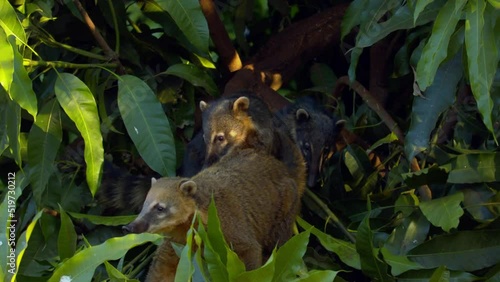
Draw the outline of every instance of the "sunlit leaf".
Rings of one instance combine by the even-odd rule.
[[[417,262],[426,268],[432,268],[446,265],[449,270],[472,271],[485,268],[497,264],[500,260],[500,230],[475,230],[473,231],[461,231],[451,234],[437,236],[410,251],[407,257],[411,260]]]
[[[406,256],[396,255],[392,254],[389,250],[385,248],[381,248],[380,251],[383,256],[384,261],[390,266],[391,270],[391,274],[395,276],[400,275],[400,274],[410,270],[415,270],[422,269],[422,266],[415,262],[409,260]]]
[[[201,10],[200,3],[196,0],[155,0],[163,9],[169,13],[179,28],[193,45],[204,54],[208,54],[209,33],[208,29],[208,25],[204,16]]]
[[[13,35],[20,40],[25,43],[27,42],[26,35],[23,27],[16,14],[15,10],[12,6],[9,1],[5,0],[0,0],[0,29],[4,29],[7,35]],[[6,53],[1,52],[2,56]]]
[[[296,277],[302,267],[303,262],[302,257],[304,256],[309,240],[310,231],[306,230],[306,231],[294,236],[290,239],[282,246],[278,250],[276,254],[276,258],[275,269],[273,280],[276,281],[289,281]]]
[[[96,268],[105,261],[118,259],[123,256],[129,249],[147,242],[156,242],[164,238],[160,235],[147,233],[141,234],[131,234],[121,237],[110,238],[100,245],[92,246],[81,251],[80,251],[57,267],[50,279],[49,282],[56,282],[63,281],[70,278],[72,282],[84,282],[91,281]]]
[[[22,167],[22,160],[21,151],[22,149],[20,129],[21,125],[21,109],[19,105],[13,101],[9,100],[7,104],[6,117],[7,127],[6,129],[9,142],[9,151],[11,155],[16,162],[19,167]]]
[[[70,216],[74,218],[81,219],[85,219],[94,224],[112,226],[118,226],[125,225],[133,221],[137,216],[137,215],[115,216],[102,216],[87,214],[83,214],[79,213],[69,212]]]
[[[42,195],[53,171],[53,166],[62,138],[62,128],[59,104],[55,98],[45,104],[41,109],[35,122],[32,127],[28,137],[28,160],[31,167],[31,171],[30,175],[32,183],[33,194],[37,203],[41,203]]]
[[[471,183],[494,182],[500,180],[500,153],[496,153],[484,152],[486,153],[470,154],[462,154],[451,160],[450,166],[449,164],[442,167],[449,169],[448,182],[451,183]]]
[[[443,266],[441,266],[437,268],[432,275],[429,280],[431,282],[435,282],[448,281],[450,277],[450,271],[445,268],[447,267]]]
[[[424,91],[431,85],[433,81],[439,66],[447,56],[448,45],[450,38],[453,33],[462,13],[462,8],[467,1],[465,0],[458,0],[456,1],[447,1],[445,5],[440,10],[434,22],[432,33],[424,48],[416,69],[417,79],[418,84],[421,90]]]
[[[23,65],[23,58],[17,49],[17,47],[12,39],[11,42],[13,50],[14,60],[14,71],[10,88],[9,94],[12,100],[16,101],[18,104],[36,119],[37,113],[37,98],[35,93],[32,88],[32,82],[26,70]]]
[[[128,133],[144,161],[154,170],[163,176],[175,176],[176,154],[173,136],[168,119],[167,119],[160,103],[149,86],[143,81],[137,77],[129,75],[123,75],[118,82],[118,106]]]
[[[423,243],[427,239],[430,226],[430,223],[422,213],[415,210],[410,216],[403,218],[401,223],[397,226],[396,226],[387,240],[384,247],[396,255],[404,255],[408,253],[408,251]]]
[[[11,92],[10,91],[11,84],[13,80],[14,68],[14,54],[10,42],[8,41],[6,33],[0,28],[0,54],[3,54],[0,57],[0,84],[7,92]],[[6,0],[2,0],[0,3],[6,2],[8,6],[9,5]]]
[[[327,281],[334,281],[334,280],[338,273],[337,271],[327,270],[311,270],[306,277],[302,277],[298,280],[296,281],[306,282]]]
[[[103,152],[103,145],[102,136],[100,130],[100,123],[98,115],[96,103],[94,97],[87,86],[77,77],[68,73],[60,73],[56,81],[54,90],[60,104],[66,113],[76,125],[85,143],[84,156],[86,164],[86,177],[88,185],[92,194],[96,193],[100,181],[101,173],[101,169],[104,157]]]

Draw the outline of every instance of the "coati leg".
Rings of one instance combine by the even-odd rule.
[[[179,262],[179,258],[176,254],[171,244],[170,240],[166,238],[162,245],[158,248],[152,263],[149,269],[147,277],[145,282],[159,282],[161,281],[174,282],[177,268]]]
[[[239,249],[237,252],[239,256],[239,257],[244,263],[246,267],[246,271],[254,270],[255,269],[259,268],[262,264],[263,260],[262,253],[262,246],[256,242],[252,243],[254,244],[250,244],[244,249]]]

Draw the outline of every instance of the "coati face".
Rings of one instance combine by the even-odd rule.
[[[323,165],[324,161],[332,156],[336,139],[343,126],[344,120],[337,121],[325,113],[319,112],[310,112],[304,108],[298,108],[295,112],[295,138],[298,145],[306,162],[306,167],[308,174],[307,184],[309,187],[313,187],[317,181],[318,177]]]
[[[157,180],[152,177],[152,186],[147,196],[142,209],[137,218],[129,224],[123,227],[124,232],[139,233],[147,232],[154,233],[168,234],[174,230],[180,225],[185,224],[189,224],[196,209],[196,204],[192,196],[196,191],[196,185],[190,185],[190,182],[194,182],[187,179],[175,178],[169,178],[165,177]]]
[[[209,166],[219,160],[222,156],[226,155],[231,148],[238,147],[243,147],[249,137],[255,130],[248,112],[250,101],[248,97],[242,96],[235,100],[233,99],[226,99],[210,104],[203,101],[200,102],[200,108],[202,112],[204,140],[207,148],[206,153],[205,166]]]

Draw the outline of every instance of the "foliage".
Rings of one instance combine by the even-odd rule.
[[[497,281],[500,276],[499,213],[500,154],[498,149],[500,89],[500,3],[496,0],[373,1],[353,0],[346,11],[341,25],[342,46],[319,55],[278,91],[291,100],[303,95],[314,96],[329,105],[336,99],[335,113],[346,120],[346,128],[365,142],[350,143],[324,161],[322,181],[304,196],[302,214],[297,223],[303,230],[274,252],[260,269],[247,272],[238,257],[224,241],[213,208],[208,228],[200,226],[189,231],[186,246],[177,246],[181,259],[178,271],[178,281],[194,277],[223,281],[334,280],[463,281]],[[104,159],[137,174],[172,176],[181,162],[185,143],[194,133],[196,101],[216,96],[229,77],[223,70],[216,50],[209,43],[209,28],[197,1],[84,1],[83,7],[96,25],[100,38],[90,31],[78,1],[0,1],[0,162],[1,166],[0,243],[0,277],[5,281],[60,281],[66,275],[77,281],[134,281],[143,277],[154,248],[139,246],[147,242],[159,243],[160,236],[148,234],[122,236],[118,226],[132,220],[130,216],[106,216],[93,197],[99,189]],[[330,7],[338,1],[215,1],[229,36],[246,61],[273,35],[293,23]],[[392,127],[388,128],[368,100],[357,99],[350,90],[338,93],[335,87],[347,73],[353,83],[370,84],[370,91],[404,131],[404,141]],[[386,59],[376,69],[385,76],[379,78],[373,64],[379,57]],[[386,95],[377,95],[376,87],[382,85]],[[422,196],[427,188],[433,199]]]

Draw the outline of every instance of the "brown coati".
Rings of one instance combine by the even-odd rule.
[[[241,150],[232,150],[218,161],[191,178],[164,178],[154,181],[141,211],[136,220],[124,227],[124,231],[137,233],[152,232],[166,234],[168,239],[160,246],[149,271],[147,281],[172,281],[179,258],[173,252],[170,242],[185,244],[186,233],[190,225],[196,209],[206,225],[208,206],[213,196],[225,239],[246,265],[248,271],[263,265],[263,253],[270,253],[275,246],[280,246],[293,235],[292,226],[299,211],[300,199],[297,185],[285,164],[263,151],[252,149]]]
[[[223,156],[232,150],[249,148],[253,148],[271,155],[281,161],[288,167],[290,174],[294,176],[301,196],[305,188],[305,162],[290,133],[280,119],[274,117],[266,104],[259,98],[255,96],[250,92],[239,92],[230,97],[224,97],[209,104],[200,101],[200,108],[202,112],[202,128],[206,145],[206,152],[205,167],[217,162]]]
[[[307,185],[312,188],[317,181],[322,165],[324,159],[331,151],[335,147],[335,143],[343,127],[344,121],[336,118],[314,100],[308,97],[304,97],[297,100],[295,103],[288,106],[276,113],[276,117],[283,121],[293,138],[295,143],[299,146],[306,163],[307,173]]]

